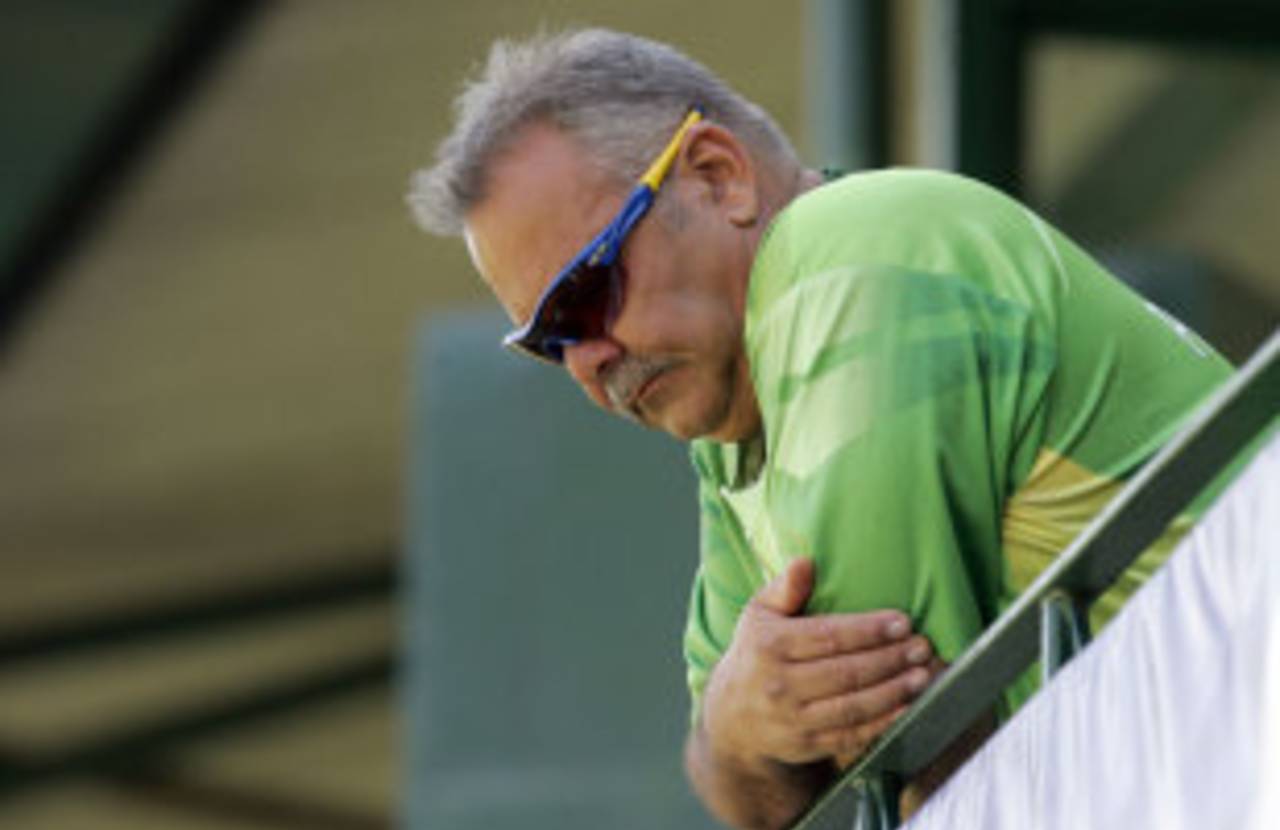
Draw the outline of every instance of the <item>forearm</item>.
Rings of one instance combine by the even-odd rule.
[[[809,806],[834,775],[832,764],[825,762],[796,765],[767,760],[751,762],[727,756],[717,751],[700,722],[691,732],[685,746],[685,767],[693,788],[706,807],[726,825],[744,830],[775,830],[788,826]]]
[[[685,763],[693,788],[712,813],[734,828],[773,830],[791,825],[835,778],[835,757],[858,757],[892,722],[930,679],[925,664],[932,654],[927,640],[911,635],[908,618],[896,610],[805,617],[803,610],[812,590],[814,575],[812,559],[796,558],[752,597],[740,614],[730,643],[705,680],[697,725],[686,742]]]

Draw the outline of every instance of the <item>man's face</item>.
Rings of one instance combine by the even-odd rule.
[[[697,437],[739,441],[758,430],[758,416],[742,342],[743,305],[756,232],[745,231],[724,185],[716,182],[715,146],[701,156],[681,155],[650,213],[639,222],[625,243],[620,259],[623,303],[607,333],[565,348],[565,367],[590,398],[600,406],[686,440]],[[467,215],[466,239],[474,263],[515,323],[527,321],[544,289],[568,261],[617,214],[629,190],[593,166],[576,142],[552,127],[536,125],[526,129],[514,145],[491,167],[486,198]],[[695,160],[711,159],[700,173]]]

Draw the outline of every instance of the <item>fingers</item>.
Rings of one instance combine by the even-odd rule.
[[[856,761],[868,748],[879,737],[907,710],[907,706],[901,706],[872,721],[854,726],[834,729],[823,730],[813,734],[811,745],[815,751],[833,757],[838,767],[846,768]]]
[[[906,705],[929,684],[931,676],[926,668],[917,668],[870,687],[852,690],[840,695],[819,699],[801,707],[796,721],[808,730],[821,731],[856,727],[879,721],[885,716]]]
[[[786,660],[810,660],[874,648],[905,638],[911,634],[911,623],[906,614],[893,610],[865,613],[831,614],[800,618],[815,584],[815,567],[812,559],[801,557],[790,561],[785,568],[756,593],[748,605],[746,614],[760,618],[757,622],[768,625],[768,618],[785,617],[787,624],[781,628],[766,632],[764,646],[774,658]]]
[[[812,591],[814,580],[814,566],[812,560],[804,557],[791,560],[785,569],[776,576],[758,592],[752,602],[777,614],[792,616],[798,614],[802,611]]]
[[[779,620],[778,630],[769,633],[770,645],[775,657],[782,660],[807,661],[878,648],[906,638],[911,632],[910,622],[906,615],[897,611],[888,610],[867,613],[836,614]]]
[[[927,638],[915,636],[907,640],[884,647],[809,661],[798,662],[787,668],[788,678],[798,699],[806,703],[873,686],[918,666],[927,666],[934,657]]]
[[[755,595],[740,618],[729,647],[710,675],[703,699],[702,728],[719,754],[753,764],[763,759],[788,763],[805,763],[833,757],[857,757],[929,682],[934,654],[925,638],[912,635],[910,617],[897,610],[857,613],[802,616],[814,587],[814,565],[811,559],[797,558]]]

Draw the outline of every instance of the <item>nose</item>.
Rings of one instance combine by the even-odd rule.
[[[606,372],[611,364],[622,356],[622,349],[619,344],[606,338],[594,338],[572,345],[564,346],[564,364],[570,375],[596,404],[605,409],[612,409],[605,387]]]

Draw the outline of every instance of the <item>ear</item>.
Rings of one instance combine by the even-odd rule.
[[[712,203],[737,227],[750,227],[759,218],[761,210],[760,198],[757,188],[757,173],[754,160],[744,144],[733,132],[716,123],[701,122],[690,128],[681,153],[682,166],[677,174],[694,178],[704,187]]]

